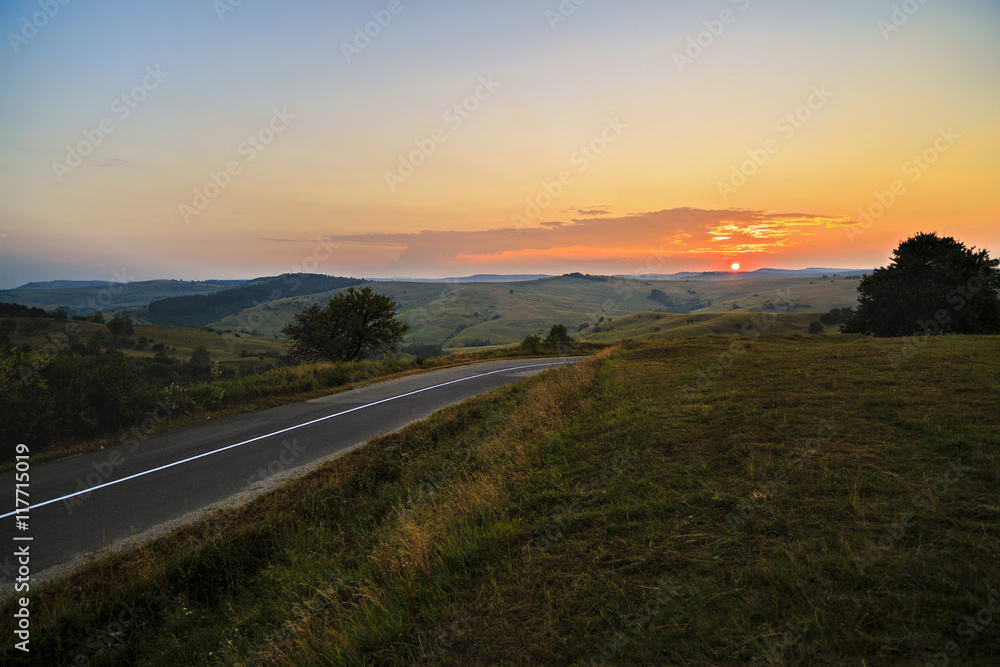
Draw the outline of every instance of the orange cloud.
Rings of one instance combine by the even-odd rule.
[[[654,252],[663,255],[715,253],[721,254],[774,253],[811,241],[816,232],[844,224],[846,217],[750,210],[706,210],[682,208],[631,214],[619,217],[596,217],[549,221],[530,228],[504,228],[481,231],[422,231],[418,233],[386,233],[327,237],[332,241],[371,246],[390,246],[403,249],[394,266],[428,267],[433,265],[522,263],[528,260],[598,260],[616,262],[633,262]]]

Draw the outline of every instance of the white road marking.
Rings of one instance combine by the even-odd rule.
[[[2,519],[65,500],[147,475],[251,443],[360,410],[398,399],[457,383],[501,373],[541,367],[564,365],[570,362],[555,362],[529,365],[502,369],[454,380],[383,399],[273,432],[157,467],[85,489],[60,497],[45,501],[1,515]]]

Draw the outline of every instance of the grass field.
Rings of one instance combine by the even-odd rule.
[[[817,313],[786,313],[772,314],[737,312],[714,314],[691,314],[687,315],[647,312],[632,314],[590,327],[574,334],[577,338],[591,342],[618,342],[624,340],[642,340],[652,338],[668,338],[678,336],[701,336],[709,334],[722,335],[734,334],[746,329],[756,329],[757,323],[767,327],[767,333],[774,334],[807,333],[810,323],[817,320]],[[826,333],[840,332],[838,326],[826,327]]]
[[[265,353],[285,353],[284,341],[269,337],[253,336],[243,333],[239,334],[223,335],[199,329],[142,324],[135,324],[135,333],[126,337],[138,342],[140,338],[147,338],[145,349],[123,348],[122,352],[130,356],[152,358],[156,353],[152,346],[162,343],[168,356],[187,361],[196,347],[203,346],[208,350],[212,360],[233,365],[260,365],[257,355]],[[10,336],[12,343],[18,346],[27,344],[37,349],[47,348],[52,350],[71,346],[73,342],[87,343],[94,335],[102,335],[108,342],[112,337],[106,325],[89,322],[73,321],[61,323],[46,319],[11,318],[17,328]]]
[[[1000,437],[995,424],[1000,402],[1000,337],[952,337],[921,341],[903,363],[893,361],[907,341],[849,336],[730,335],[628,343],[576,364],[478,398],[374,442],[275,492],[131,553],[115,553],[60,582],[32,591],[32,655],[46,664],[142,665],[319,664],[626,664],[993,665],[1000,650]],[[11,637],[12,606],[0,610],[0,632]],[[2,663],[19,664],[28,659],[5,644]]]
[[[527,335],[546,332],[553,324],[564,323],[574,331],[583,323],[593,325],[602,317],[616,318],[634,313],[670,309],[648,298],[654,288],[680,302],[696,299],[703,305],[691,312],[700,314],[763,312],[770,301],[780,313],[786,308],[793,313],[823,313],[835,307],[856,306],[859,277],[817,278],[763,278],[727,281],[654,281],[623,279],[600,281],[565,276],[516,283],[463,283],[455,284],[400,282],[379,282],[370,284],[375,291],[389,295],[399,303],[399,318],[411,326],[407,342],[442,344],[449,348],[460,348],[471,342],[489,341],[495,345],[519,342]],[[337,292],[282,299],[226,318],[212,324],[216,328],[259,332],[263,336],[277,333],[294,315],[315,302],[324,303]]]

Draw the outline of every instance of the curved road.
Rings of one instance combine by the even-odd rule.
[[[199,517],[204,509],[248,498],[325,459],[466,399],[550,368],[578,361],[579,356],[547,359],[512,359],[437,370],[306,401],[237,416],[215,419],[125,444],[31,468],[28,518],[30,541],[32,581],[38,583],[82,562],[82,557],[110,546],[121,547],[123,538],[137,536],[130,544]],[[15,528],[15,472],[0,474],[0,532],[6,547]],[[10,561],[0,554],[0,590],[7,594],[14,580]]]

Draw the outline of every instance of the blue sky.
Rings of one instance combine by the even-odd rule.
[[[894,2],[852,0],[841,2],[665,2],[588,0],[558,24],[551,21],[561,2],[477,2],[401,0],[393,16],[388,1],[350,3],[245,1],[221,15],[212,0],[12,2],[0,8],[5,41],[0,60],[0,288],[45,279],[107,279],[123,267],[139,278],[249,277],[288,271],[308,257],[319,238],[340,245],[317,271],[334,274],[442,276],[480,272],[629,272],[648,247],[672,247],[671,270],[710,269],[737,259],[746,267],[828,265],[865,267],[883,263],[900,239],[933,229],[999,252],[996,186],[1000,107],[1000,3],[932,0],[892,27]],[[851,235],[843,230],[901,175],[906,160],[932,147],[939,130],[950,127],[960,138],[875,223]],[[503,231],[567,168],[573,181],[527,222],[537,231],[509,243],[483,232]],[[775,136],[781,148],[732,195],[719,195],[735,167]],[[575,171],[571,157],[615,119],[628,129],[583,171]],[[775,121],[801,107],[817,85],[833,93],[789,139],[776,134]],[[395,188],[386,179],[439,127],[447,137]],[[202,211],[184,216],[211,179],[235,160],[239,170]],[[392,18],[349,63],[342,46],[373,21],[372,11]],[[498,84],[455,129],[443,115],[475,94],[483,77]],[[239,146],[268,127],[277,111],[290,120],[250,162]],[[763,234],[734,211],[804,215]],[[56,168],[86,137],[102,137],[76,168]],[[677,59],[697,38],[707,45],[681,69]],[[612,224],[581,220],[579,212],[599,207]],[[730,239],[711,231],[740,220]],[[428,249],[420,232],[435,232],[441,243]],[[713,215],[669,213],[688,208]],[[95,134],[103,121],[114,131]]]

